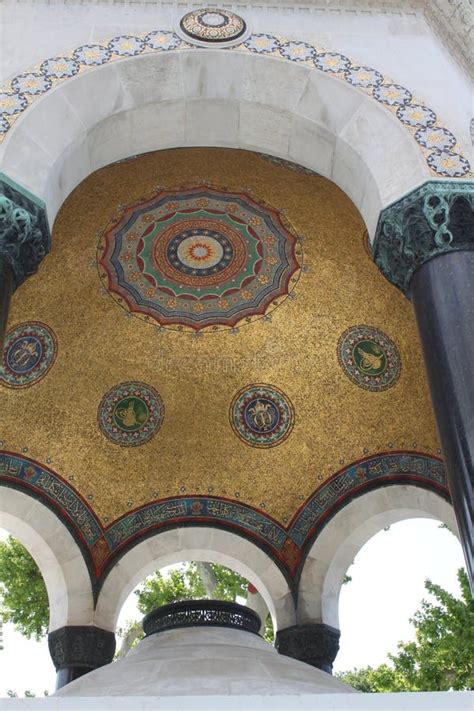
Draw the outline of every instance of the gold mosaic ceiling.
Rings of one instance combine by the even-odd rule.
[[[149,501],[182,494],[210,494],[236,499],[263,510],[284,524],[324,480],[349,463],[380,451],[411,450],[435,454],[439,451],[414,319],[409,302],[380,275],[364,248],[364,224],[350,200],[329,180],[271,162],[260,155],[243,151],[198,148],[169,150],[148,154],[104,168],[89,176],[66,200],[54,224],[52,251],[35,274],[14,294],[8,328],[27,321],[39,321],[54,330],[58,344],[57,358],[45,377],[27,388],[15,389],[0,385],[3,448],[47,464],[76,488],[105,523]],[[132,316],[117,294],[110,293],[105,272],[97,262],[99,232],[99,258],[103,251],[103,231],[114,217],[123,217],[123,205],[135,205],[157,189],[176,193],[177,186],[200,186],[203,181],[227,194],[245,193],[279,219],[295,239],[296,264],[288,266],[286,290],[292,298],[276,297],[257,318],[196,337],[194,328],[157,328],[157,319]],[[131,381],[145,383],[158,397],[162,407],[159,431],[138,446],[125,447],[106,437],[98,422],[98,408],[104,397],[114,386]],[[242,388],[263,383],[282,395],[295,417],[276,446],[254,446],[242,440],[229,420],[229,410]],[[386,334],[401,362],[400,375],[376,390],[358,385],[338,361],[338,342],[349,328],[363,324]],[[253,414],[265,428],[265,402]],[[377,352],[367,366],[377,369]],[[128,401],[124,400],[121,417],[125,419]]]

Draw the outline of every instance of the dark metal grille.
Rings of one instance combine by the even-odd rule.
[[[163,606],[154,610],[144,617],[142,624],[146,636],[167,630],[184,627],[203,626],[215,626],[239,629],[258,634],[261,624],[260,618],[256,612],[244,606],[234,603],[215,600],[192,600],[178,602]]]

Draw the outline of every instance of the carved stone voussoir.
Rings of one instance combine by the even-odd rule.
[[[384,209],[380,215],[373,247],[373,259],[387,279],[409,297],[411,280],[416,270],[429,260],[448,252],[474,249],[474,182],[454,181],[429,181],[395,203]]]
[[[12,270],[14,277],[14,285],[16,289],[27,277],[36,272],[40,261],[50,250],[50,234],[44,205],[26,190],[24,191],[5,176],[0,173],[0,258],[8,263]]]
[[[276,637],[275,646],[279,653],[288,656],[316,667],[328,673],[332,673],[332,666],[339,648],[340,631],[323,623],[306,623],[292,626],[278,631]]]
[[[112,661],[116,645],[114,633],[94,626],[67,626],[51,632],[48,636],[48,642],[50,654],[57,671],[69,667],[94,669],[109,663]]]

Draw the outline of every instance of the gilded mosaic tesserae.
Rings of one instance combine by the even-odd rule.
[[[80,184],[65,202],[54,225],[51,253],[14,295],[0,378],[3,449],[47,466],[72,486],[104,525],[147,503],[173,497],[212,496],[247,504],[286,526],[309,497],[338,471],[362,459],[384,452],[406,451],[437,456],[439,449],[410,302],[384,279],[364,249],[364,224],[350,200],[329,180],[278,160],[245,151],[197,148],[168,150],[131,158],[97,171]]]

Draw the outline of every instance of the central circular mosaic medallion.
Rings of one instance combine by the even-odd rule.
[[[159,192],[151,198],[124,208],[99,239],[98,252],[99,273],[104,286],[115,301],[132,314],[165,328],[183,331],[216,331],[235,328],[266,315],[286,299],[297,283],[302,265],[302,250],[300,241],[286,218],[277,210],[245,193],[237,193],[208,186],[197,186]]]
[[[289,435],[294,423],[294,414],[292,405],[287,396],[274,386],[262,385],[249,385],[242,389],[233,399],[230,410],[230,422],[233,429],[239,438],[247,444],[257,447],[267,448],[282,443]]]
[[[224,42],[233,41],[242,37],[246,30],[246,24],[241,17],[230,11],[222,9],[200,9],[188,13],[183,17],[180,23],[180,28],[185,35],[195,40],[206,42]]]
[[[116,386],[109,391],[103,398],[99,406],[98,413],[99,425],[104,435],[114,443],[124,446],[137,446],[149,441],[160,428],[163,420],[164,412],[164,405],[158,393],[151,387],[141,382],[129,381]]]
[[[383,332],[373,327],[365,325],[359,325],[350,328],[343,333],[338,342],[338,359],[346,375],[356,384],[363,388],[373,391],[381,391],[393,386],[399,378],[401,367],[400,357],[396,346]]]
[[[43,323],[37,322],[27,322],[18,325],[7,334],[4,346],[3,361],[0,367],[0,381],[12,388],[22,388],[29,387],[43,378],[52,366],[55,360],[57,352],[57,340],[53,331]]]

